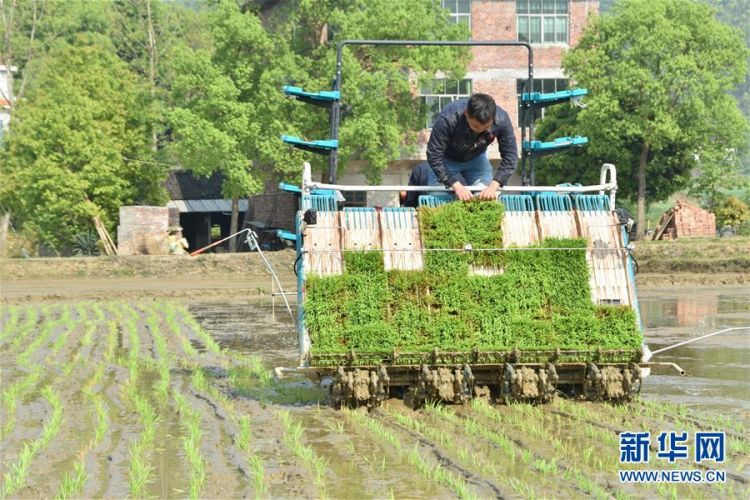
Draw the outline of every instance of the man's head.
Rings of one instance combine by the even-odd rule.
[[[465,114],[468,123],[473,132],[478,134],[490,130],[493,123],[496,111],[496,105],[494,100],[490,95],[479,93],[475,93],[469,98]]]

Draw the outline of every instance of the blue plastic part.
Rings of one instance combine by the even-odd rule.
[[[531,212],[535,210],[532,195],[501,195],[500,200],[503,204],[507,212],[522,212],[526,211]]]
[[[536,202],[537,210],[547,212],[564,211],[568,211],[572,210],[572,205],[570,197],[566,194],[562,194],[553,192],[544,192],[536,195]]]
[[[333,150],[338,149],[338,141],[330,139],[328,140],[322,140],[306,141],[294,136],[282,135],[281,137],[282,141],[300,149],[321,154],[328,154]]]
[[[300,87],[285,85],[283,88],[284,93],[289,96],[295,97],[308,103],[324,106],[330,106],[331,103],[340,100],[340,91],[331,91],[309,92],[305,91]]]
[[[576,137],[561,137],[549,142],[533,141],[523,141],[522,149],[526,151],[543,153],[548,152],[552,152],[570,147],[578,146],[579,147],[588,143],[588,137],[574,136]]]
[[[342,211],[342,224],[353,229],[368,229],[368,227],[361,227],[359,223],[368,220],[357,217],[349,217],[349,214],[361,213],[370,214],[375,214],[376,210],[374,207],[345,207]],[[350,219],[353,224],[352,226],[348,226]]]
[[[588,89],[571,89],[552,93],[542,93],[538,92],[524,93],[521,96],[521,101],[527,103],[537,106],[547,106],[568,101],[572,99],[581,97],[588,94]]]
[[[391,226],[391,228],[402,229],[410,229],[416,227],[415,209],[411,207],[386,207],[382,209],[386,216],[387,220],[395,223],[395,226]]]
[[[336,199],[334,196],[326,194],[321,195],[316,193],[312,194],[305,198],[309,203],[309,208],[314,210],[327,212],[330,211],[337,211],[338,209]]]
[[[452,202],[457,199],[452,195],[444,194],[439,194],[437,195],[423,195],[419,196],[418,201],[418,205],[421,207],[436,207],[444,205]]]
[[[608,195],[577,195],[573,197],[574,207],[575,205],[576,210],[589,211],[610,211],[610,200]]]
[[[289,231],[283,230],[277,230],[277,236],[282,239],[290,241],[295,241],[297,240],[297,236],[296,234]]]
[[[298,194],[302,192],[301,188],[298,187],[294,185],[282,182],[280,182],[278,186],[280,190],[287,192],[295,193],[299,193]]]

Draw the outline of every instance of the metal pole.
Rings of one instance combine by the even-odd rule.
[[[533,50],[530,43],[518,41],[435,41],[413,40],[344,40],[338,44],[337,51],[336,72],[334,82],[334,91],[340,91],[342,83],[342,70],[343,46],[348,45],[397,46],[506,46],[525,47],[528,51],[528,62],[529,86],[533,90]],[[340,101],[335,101],[331,108],[331,139],[339,140]],[[336,180],[338,156],[335,149],[329,154],[329,172],[328,179],[330,184],[335,184]],[[533,123],[529,132],[529,140],[533,140]]]
[[[654,351],[650,354],[653,356],[659,353],[669,350],[694,342],[708,338],[719,334],[724,333],[731,331],[742,330],[746,330],[750,331],[750,326],[745,327],[737,327],[729,328],[718,331],[685,341]]]
[[[282,297],[289,313],[293,320],[295,320],[294,315],[291,310],[290,306],[285,294],[283,292],[283,288],[275,272],[263,253],[258,242],[257,237],[254,231],[248,229],[248,234],[247,239],[251,241],[253,245],[257,250],[264,262],[276,283],[279,289],[282,293]]]

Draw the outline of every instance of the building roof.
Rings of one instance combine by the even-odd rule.
[[[198,213],[221,212],[231,212],[231,200],[225,199],[190,199],[188,200],[172,200],[167,203],[167,208],[177,208],[180,213]],[[248,204],[248,199],[239,199],[239,212],[247,212]]]
[[[215,200],[223,198],[222,189],[223,175],[219,173],[215,173],[208,177],[196,176],[190,172],[185,170],[175,170],[170,171],[164,185],[168,193],[171,200]]]

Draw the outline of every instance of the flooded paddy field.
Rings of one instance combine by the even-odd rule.
[[[467,406],[437,405],[414,411],[393,397],[379,409],[335,410],[327,404],[327,387],[299,378],[275,380],[271,368],[297,364],[296,335],[293,322],[280,300],[273,309],[269,299],[240,300],[221,297],[138,298],[135,294],[116,300],[25,301],[2,306],[0,321],[1,406],[0,411],[0,496],[11,498],[70,497],[337,498],[582,498],[747,498],[750,494],[750,463],[748,371],[750,347],[747,334],[720,336],[660,354],[655,360],[678,362],[689,375],[654,374],[644,381],[641,400],[624,405],[558,400],[548,405],[473,403]],[[647,341],[653,350],[720,328],[750,324],[750,296],[743,288],[646,290],[640,294]],[[725,463],[657,459],[656,435],[670,431],[726,431]],[[725,470],[726,480],[718,483],[637,485],[619,482],[618,469]],[[620,464],[620,432],[651,432],[650,461],[644,465]]]

